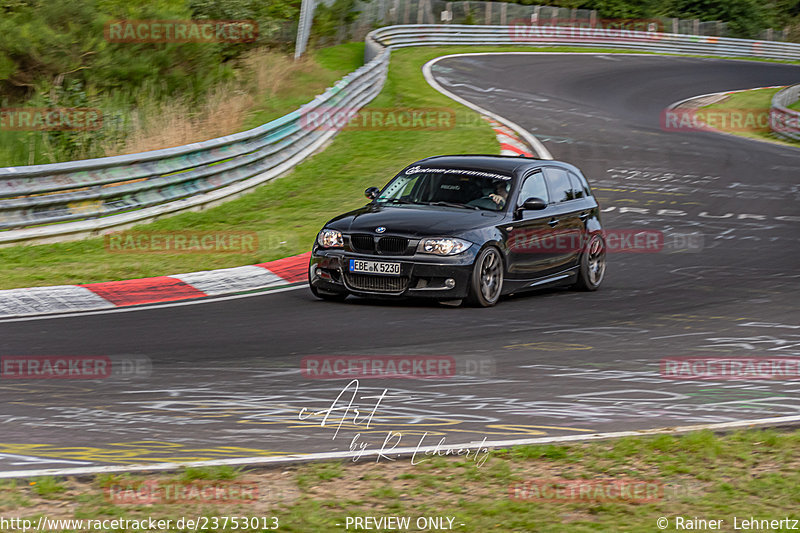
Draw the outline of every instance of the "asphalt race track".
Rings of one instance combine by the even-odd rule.
[[[800,414],[800,382],[789,380],[678,380],[661,377],[660,360],[666,357],[800,357],[800,242],[800,150],[707,132],[663,131],[660,113],[672,102],[705,93],[798,82],[799,67],[771,63],[649,56],[588,55],[471,55],[438,61],[433,72],[445,88],[520,124],[539,137],[556,158],[576,163],[588,175],[602,206],[606,228],[664,231],[664,249],[653,253],[610,254],[605,284],[596,294],[553,289],[505,299],[494,309],[477,309],[350,299],[344,304],[316,301],[305,287],[239,299],[75,317],[0,323],[0,354],[9,355],[137,356],[153,363],[147,374],[98,380],[0,380],[0,469],[11,470],[110,464],[134,464],[346,450],[365,442],[370,449],[398,446],[449,444],[718,422]],[[354,420],[352,407],[336,433],[343,410],[333,413],[324,428],[322,413],[300,420],[301,409],[318,412],[332,405],[348,381],[309,379],[300,374],[300,360],[309,355],[393,355],[452,355],[465,372],[443,380],[362,379],[352,405],[363,414]],[[352,386],[337,406],[344,407],[353,396]],[[379,404],[368,428],[363,416]]]

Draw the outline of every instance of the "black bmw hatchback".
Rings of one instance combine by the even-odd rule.
[[[381,189],[370,187],[366,191],[369,204],[330,220],[319,233],[313,247],[309,270],[309,283],[313,294],[322,299],[344,299],[347,295],[433,298],[449,302],[466,299],[471,305],[493,306],[502,295],[557,284],[571,285],[582,290],[597,290],[605,274],[606,246],[600,220],[599,207],[584,176],[576,167],[562,162],[505,156],[460,155],[431,157],[411,164]]]

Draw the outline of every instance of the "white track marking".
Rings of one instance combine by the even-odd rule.
[[[498,441],[476,441],[452,445],[396,448],[389,451],[376,449],[375,450],[298,454],[276,457],[255,457],[224,459],[183,463],[164,463],[141,465],[87,467],[0,472],[0,478],[26,478],[42,476],[66,476],[89,475],[124,472],[145,472],[170,471],[188,467],[232,466],[272,466],[324,460],[351,459],[357,456],[363,458],[376,457],[382,454],[395,458],[412,456],[413,454],[469,448],[505,448],[511,446],[604,440],[625,437],[681,434],[703,430],[720,431],[762,426],[774,426],[778,424],[791,424],[800,423],[800,416],[791,416],[709,424],[661,428],[646,430],[614,432]]]
[[[443,87],[436,81],[432,73],[432,67],[438,62],[445,59],[456,57],[479,55],[485,55],[480,53],[467,53],[463,54],[453,54],[439,57],[430,61],[423,66],[423,74],[426,80],[434,89],[455,101],[481,114],[489,117],[519,133],[522,138],[534,149],[540,159],[545,159],[552,160],[553,156],[547,149],[542,142],[533,135],[520,126],[513,122],[454,94]]]

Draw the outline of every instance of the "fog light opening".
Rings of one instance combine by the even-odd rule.
[[[447,278],[444,283],[447,288],[450,289],[454,288],[456,284],[455,279],[451,278]]]

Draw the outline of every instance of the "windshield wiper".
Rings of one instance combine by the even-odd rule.
[[[473,210],[479,210],[480,208],[476,206],[472,206],[464,204],[455,203],[440,201],[434,202],[424,202],[425,205],[441,206],[470,209]]]

